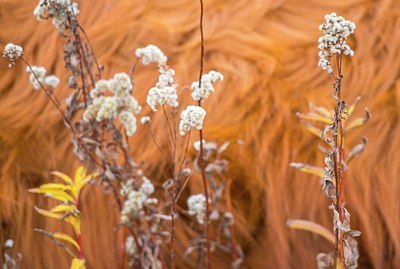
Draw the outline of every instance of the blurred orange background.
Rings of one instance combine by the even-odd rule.
[[[368,107],[373,116],[367,124],[346,137],[346,147],[358,144],[362,135],[366,135],[369,141],[366,151],[352,163],[346,177],[346,198],[353,228],[363,232],[359,239],[360,268],[400,268],[400,135],[399,131],[400,101],[400,0],[338,0],[334,1],[316,0],[204,0],[205,62],[205,71],[212,69],[222,72],[225,78],[205,106],[208,114],[204,128],[206,139],[220,142],[241,139],[245,145],[232,147],[226,153],[230,163],[231,194],[235,213],[238,240],[246,254],[243,268],[316,268],[315,256],[320,252],[333,250],[329,242],[313,234],[288,229],[285,222],[292,217],[310,220],[332,228],[332,214],[317,177],[309,176],[289,167],[289,163],[295,161],[322,166],[324,157],[317,147],[319,140],[304,129],[295,112],[307,112],[309,103],[333,108],[332,79],[318,67],[318,26],[323,23],[325,14],[335,12],[356,23],[356,31],[350,42],[356,56],[344,61],[343,96],[351,104],[358,95],[362,97],[357,116],[363,116],[363,107]],[[0,69],[0,243],[9,238],[15,239],[15,250],[23,255],[22,268],[68,268],[69,257],[41,235],[33,232],[33,228],[64,229],[62,224],[46,220],[34,212],[33,206],[46,207],[47,202],[27,193],[28,189],[50,180],[49,172],[55,170],[71,173],[79,163],[73,154],[70,136],[59,115],[43,94],[31,88],[24,66],[20,63],[10,70],[2,59]],[[128,72],[134,61],[135,48],[151,43],[158,45],[169,58],[169,63],[177,72],[180,86],[189,85],[198,78],[200,53],[199,2],[194,0],[78,0],[81,12],[78,18],[93,42],[100,63],[105,66],[105,78],[111,77],[115,72]],[[63,84],[56,89],[56,95],[63,100],[70,92],[66,82],[69,76],[64,68],[62,47],[66,40],[59,36],[50,21],[37,22],[32,13],[38,1],[24,0],[0,0],[0,46],[10,42],[24,46],[26,60],[33,64],[45,66],[49,72],[60,77]],[[111,196],[103,193],[99,186],[85,190],[83,200],[83,245],[89,268],[114,268],[120,258],[120,240],[114,228],[117,222],[117,211]],[[140,128],[133,140],[132,153],[136,160],[149,162],[146,168],[155,179],[167,165],[161,158],[144,128]],[[147,91],[157,79],[153,68],[139,67],[134,95],[144,104]],[[217,253],[213,258],[216,268],[229,268],[229,257]],[[183,226],[178,236],[178,252],[183,253],[189,239]],[[191,268],[191,260],[179,259],[179,268]],[[192,183],[191,190],[201,189],[201,181]],[[154,115],[154,124],[161,123],[160,115]],[[147,106],[141,115],[149,114],[150,110]],[[189,103],[190,96],[186,93],[184,102]],[[161,139],[162,132],[155,135]],[[166,140],[162,147],[168,147]]]

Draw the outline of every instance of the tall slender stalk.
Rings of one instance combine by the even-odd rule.
[[[342,193],[343,181],[343,175],[342,162],[343,150],[344,132],[342,119],[343,105],[343,101],[341,97],[341,82],[343,77],[342,72],[342,55],[336,57],[337,66],[338,72],[334,86],[334,96],[337,102],[335,110],[334,119],[334,128],[333,132],[334,136],[334,161],[335,173],[336,195],[335,207],[339,215],[340,221],[343,221],[343,217],[342,202],[344,198]],[[334,264],[334,268],[337,269],[337,260],[340,255],[342,265],[345,269],[344,261],[343,242],[343,237],[340,233],[338,227],[335,227],[335,241]]]
[[[205,173],[204,157],[203,134],[203,130],[201,129],[199,130],[200,140],[200,148],[198,162],[201,172],[204,189],[206,201],[206,207],[205,226],[206,248],[206,268],[211,269],[212,267],[211,262],[210,239],[210,222],[209,217],[210,213],[209,202],[209,193],[207,181]],[[201,88],[202,79],[204,62],[204,41],[203,22],[204,6],[202,0],[200,0],[200,8],[201,6],[200,15],[200,23],[201,45],[200,71],[199,74],[199,88]],[[198,101],[198,106],[201,107],[201,101],[202,100]]]

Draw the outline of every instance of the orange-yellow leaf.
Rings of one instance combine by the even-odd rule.
[[[351,116],[355,110],[356,107],[358,103],[361,99],[361,98],[359,95],[354,102],[349,108],[348,111],[348,115]]]
[[[60,178],[65,182],[70,185],[74,182],[73,181],[70,177],[63,173],[56,171],[52,171],[54,172],[50,172],[54,175]]]
[[[306,126],[306,129],[310,132],[315,135],[319,138],[321,138],[321,137],[323,130],[320,129],[313,126]]]
[[[290,166],[298,169],[303,172],[315,175],[319,177],[322,177],[324,174],[324,170],[323,168],[309,165],[300,163],[290,163]]]
[[[323,123],[330,124],[334,121],[331,118],[324,116],[316,114],[310,113],[312,114],[306,114],[298,113],[297,116],[302,119],[314,121],[320,122]]]
[[[287,222],[287,226],[293,229],[295,229],[307,231],[317,234],[323,237],[329,241],[333,244],[335,244],[335,239],[334,234],[327,229],[321,225],[311,221],[297,219],[295,220],[288,220]]]
[[[83,259],[74,258],[72,261],[70,269],[86,269],[85,262],[85,260]]]
[[[310,105],[310,109],[313,111],[317,112],[319,114],[332,119],[333,117],[333,113],[334,115],[333,111],[331,111],[324,107],[320,106],[318,106]]]

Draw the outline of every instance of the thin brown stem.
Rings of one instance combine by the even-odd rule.
[[[209,218],[210,214],[209,201],[209,193],[207,181],[205,171],[204,157],[203,136],[203,130],[201,129],[199,130],[200,140],[200,149],[198,161],[199,161],[199,166],[201,170],[202,180],[203,182],[206,201],[206,214],[205,219],[206,223],[205,227],[206,247],[206,268],[211,269],[212,267],[211,261],[210,240],[210,222]],[[199,88],[201,88],[203,71],[204,63],[204,36],[203,25],[204,5],[202,0],[200,0],[200,23],[201,45],[200,65],[199,76]],[[201,107],[201,101],[202,100],[198,101],[198,106]]]

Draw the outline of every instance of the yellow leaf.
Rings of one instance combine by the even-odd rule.
[[[324,174],[324,169],[319,167],[307,165],[308,164],[296,163],[290,163],[290,166],[298,169],[303,172],[315,175],[319,177],[322,177]]]
[[[61,219],[63,215],[59,214],[46,210],[45,210],[35,207],[35,210],[40,214],[44,216],[57,219]]]
[[[69,216],[67,216],[64,220],[72,225],[74,229],[76,234],[80,234],[81,232],[81,228],[80,230],[81,223],[80,218],[79,216],[71,215]]]
[[[330,124],[334,121],[330,118],[325,116],[323,116],[316,114],[312,114],[314,113],[307,114],[297,113],[297,116],[302,119],[308,120],[315,121],[328,124]]]
[[[79,252],[81,249],[77,242],[70,236],[66,234],[62,233],[53,233],[52,236],[53,238],[62,240],[66,241],[70,243],[76,247]]]
[[[63,184],[51,183],[47,183],[49,184],[44,184],[39,187],[40,189],[45,190],[65,190],[69,188],[69,186]]]
[[[310,132],[315,135],[319,138],[321,138],[322,132],[324,132],[320,129],[312,126],[306,126],[306,129]]]
[[[322,107],[318,106],[310,105],[310,109],[313,111],[317,112],[319,114],[332,119],[333,117],[334,112],[327,109],[327,108],[320,106]]]
[[[85,173],[84,177],[80,177],[75,179],[75,185],[77,193],[79,194],[79,193],[84,186],[93,178],[97,177],[100,174],[96,173],[93,173],[95,174],[86,175]]]
[[[35,193],[44,194],[44,195],[55,199],[60,201],[64,202],[68,201],[74,203],[75,201],[71,196],[64,191],[60,190],[48,189],[30,189],[29,191],[33,193]]]
[[[335,238],[334,234],[324,227],[319,224],[316,223],[311,221],[296,219],[298,220],[288,220],[287,225],[289,227],[293,229],[295,229],[307,231],[317,234],[323,237],[329,241],[333,244],[335,244]]]
[[[75,209],[76,211],[76,207],[73,205],[63,204],[61,204],[57,206],[52,209],[51,208],[51,212],[56,213],[65,212],[72,213]]]
[[[50,173],[60,178],[65,182],[70,185],[74,182],[73,181],[70,177],[63,173],[56,171],[54,171]]]
[[[76,184],[77,182],[78,181],[82,181],[86,176],[86,170],[83,166],[79,166],[76,170],[74,180]]]
[[[349,107],[348,111],[348,115],[351,116],[355,110],[356,107],[358,103],[361,99],[361,98],[362,97],[358,96],[353,104]]]
[[[70,269],[86,269],[85,262],[85,260],[83,259],[74,258],[72,261]]]

